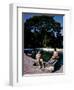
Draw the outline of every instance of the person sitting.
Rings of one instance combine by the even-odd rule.
[[[59,58],[59,54],[57,50],[55,49],[57,48],[55,48],[52,56],[48,62],[49,66],[53,68],[53,69],[50,69],[51,72],[54,71],[54,65],[55,65]]]
[[[40,68],[44,67],[44,65],[42,55],[40,51],[38,51],[38,53],[36,55],[36,62],[35,60],[36,65],[40,66]]]

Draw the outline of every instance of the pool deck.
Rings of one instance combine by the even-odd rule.
[[[24,70],[23,68],[24,72],[23,70],[24,74],[34,74],[47,73],[51,73],[46,69],[42,69],[44,68],[40,69],[39,66],[33,66],[35,59],[32,58],[24,54]],[[63,65],[59,70],[55,71],[55,73],[62,73],[63,71]]]

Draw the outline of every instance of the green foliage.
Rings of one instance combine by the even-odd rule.
[[[62,44],[63,38],[60,33],[62,28],[60,23],[55,21],[53,17],[51,16],[47,16],[44,15],[40,16],[34,16],[27,20],[26,21],[24,24],[24,48],[34,48],[49,47],[54,47],[52,48],[57,47],[61,48],[64,46]],[[54,32],[57,32],[57,38],[55,37]]]
[[[50,52],[44,51],[43,54],[43,56],[44,62],[45,60],[47,63],[48,59],[49,61],[52,55],[52,53]]]

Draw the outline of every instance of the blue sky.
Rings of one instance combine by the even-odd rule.
[[[62,15],[60,16],[54,16],[54,19],[58,22],[60,22],[62,27],[63,27],[63,16]]]
[[[25,21],[30,18],[34,16],[40,16],[44,14],[42,14],[38,13],[40,14],[36,13],[23,13],[23,17],[22,17],[24,21]],[[63,26],[63,15],[53,15],[55,20],[60,23],[61,23],[62,28]],[[49,16],[51,15],[49,14],[48,14]]]

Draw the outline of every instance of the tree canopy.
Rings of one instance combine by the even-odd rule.
[[[38,48],[49,47],[56,48],[54,47],[61,48],[63,47],[63,37],[61,33],[62,28],[60,23],[54,20],[54,16],[49,16],[43,15],[41,16],[34,16],[28,19],[24,22],[24,48]]]

